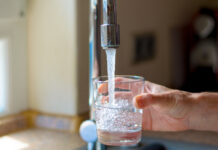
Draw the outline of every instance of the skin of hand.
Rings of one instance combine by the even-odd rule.
[[[143,109],[143,130],[164,131],[180,131],[192,129],[195,130],[201,130],[218,131],[218,93],[191,93],[172,89],[146,81],[144,88],[144,93],[136,96],[133,101],[135,106],[140,109]],[[99,92],[103,92],[107,89],[107,85],[103,85],[99,87]],[[114,81],[127,81],[130,79],[122,78],[118,78]],[[124,95],[125,92],[115,94],[115,97],[119,97],[120,94]],[[136,86],[132,88],[138,88],[136,84]],[[126,93],[128,98],[128,93]]]
[[[191,94],[187,92],[182,91],[174,90],[146,81],[145,84],[144,93],[135,97],[134,101],[135,107],[143,109],[143,129],[145,130],[162,131],[178,131],[185,130],[189,129],[189,115],[193,106],[193,104],[190,99],[191,99]]]

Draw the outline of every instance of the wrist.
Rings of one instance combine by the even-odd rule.
[[[189,128],[189,129],[194,130],[199,130],[200,127],[199,127],[201,120],[200,115],[202,114],[198,114],[201,112],[199,112],[201,104],[202,98],[203,100],[203,95],[205,94],[201,93],[192,93],[189,97],[190,102],[191,104],[191,108],[190,113],[187,119],[188,124]]]
[[[217,128],[218,120],[218,94],[216,93],[202,92],[204,93],[192,93],[190,97],[190,98],[192,105],[190,114],[188,118],[189,128],[189,129],[196,130],[203,130],[214,131],[218,131],[218,126]]]

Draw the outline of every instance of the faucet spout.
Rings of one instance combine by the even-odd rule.
[[[117,7],[116,0],[103,0],[103,23],[101,26],[101,45],[103,49],[116,48],[118,48],[120,45],[120,28],[118,24],[117,23]]]
[[[103,49],[118,48],[120,44],[120,28],[118,24],[117,23],[117,9],[116,0],[90,0],[90,26],[89,49],[89,59],[90,63],[89,70],[90,71],[89,76],[89,96],[90,114],[90,118],[91,120],[83,122],[80,128],[80,134],[84,141],[88,142],[88,150],[104,150],[105,146],[96,141],[97,137],[97,134],[92,132],[96,132],[95,120],[94,103],[94,93],[93,88],[92,79],[101,75],[101,67],[100,63],[101,51],[101,46]],[[100,25],[101,19],[101,2],[103,5],[103,23],[104,24]],[[86,135],[92,135],[92,137],[91,138]]]

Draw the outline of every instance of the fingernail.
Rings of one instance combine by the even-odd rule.
[[[149,95],[139,95],[135,97],[135,104],[137,108],[145,108],[147,105],[147,100],[150,100],[151,98],[152,97],[148,94]]]
[[[145,105],[144,104],[142,96],[143,95],[139,95],[135,97],[135,104],[137,108],[144,108]]]

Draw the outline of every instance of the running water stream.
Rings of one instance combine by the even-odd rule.
[[[95,111],[96,113],[96,121],[98,136],[98,141],[103,144],[108,145],[117,146],[126,145],[124,146],[130,145],[134,145],[138,143],[140,141],[141,137],[142,112],[135,109],[131,102],[131,101],[128,100],[132,98],[131,97],[127,98],[123,97],[119,97],[119,99],[115,100],[115,63],[116,49],[108,49],[106,50],[107,60],[108,82],[108,91],[109,103],[103,103],[103,105],[96,105]]]
[[[109,103],[112,104],[114,103],[114,98],[115,98],[114,94],[115,88],[115,63],[116,53],[116,49],[108,49],[106,50],[107,60],[107,64],[108,80],[108,91],[109,99]]]

